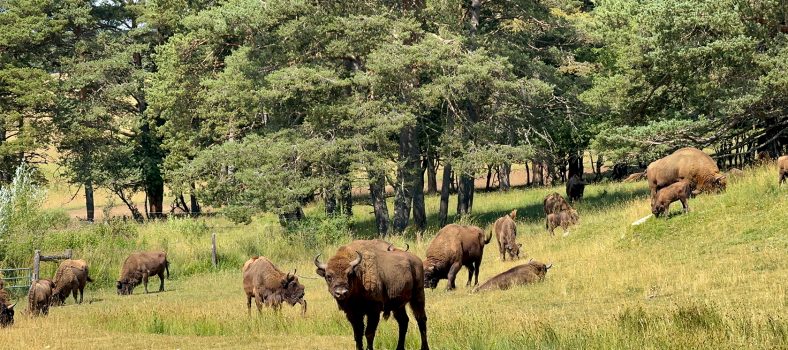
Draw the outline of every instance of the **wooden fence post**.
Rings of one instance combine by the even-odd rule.
[[[68,259],[72,259],[72,255],[73,253],[72,249],[66,249],[65,252],[65,257]]]
[[[212,233],[212,256],[211,254],[213,268],[216,268],[218,264],[217,254],[216,241],[216,233]]]
[[[41,255],[40,250],[35,250],[34,256],[33,269],[32,281],[37,281],[39,278],[40,259]]]

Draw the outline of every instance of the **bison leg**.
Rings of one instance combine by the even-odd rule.
[[[144,289],[146,294],[149,293],[148,289],[148,285],[149,277],[147,272],[143,273],[143,279]]]
[[[367,314],[367,323],[365,332],[365,336],[367,341],[367,350],[374,350],[374,340],[376,332],[377,327],[380,319],[380,315],[379,311],[374,311]]]
[[[262,298],[259,294],[255,293],[255,303],[258,310],[258,313],[261,313],[264,302]]]
[[[247,307],[248,315],[251,315],[251,310],[252,296],[247,294]]]
[[[451,266],[449,271],[448,274],[448,283],[447,290],[452,290],[456,288],[455,281],[457,273],[458,273],[462,266],[460,262],[456,262]]]
[[[472,261],[471,263],[466,266],[466,267],[468,270],[468,280],[466,284],[466,287],[469,287],[471,284],[473,275],[475,270],[474,264]]]
[[[160,287],[159,292],[163,292],[164,290],[164,273],[163,271],[158,273],[158,277],[160,278]]]
[[[681,198],[680,200],[683,207],[684,214],[689,212],[688,202],[687,198]]]
[[[79,292],[80,296],[79,299],[79,303],[80,305],[83,301],[84,297],[84,285],[81,285],[79,288]]]
[[[422,290],[417,290],[410,303],[411,309],[417,322],[417,323],[421,337],[421,350],[429,350],[427,338],[427,328],[426,324],[427,320],[425,309],[424,293],[422,288]]]
[[[476,286],[479,284],[478,277],[480,268],[481,260],[481,259],[477,261],[476,260],[475,265],[474,273],[475,281],[474,286]]]
[[[79,304],[78,299],[79,288],[78,286],[74,286],[72,290],[72,295],[74,299],[75,303],[75,304]]]
[[[398,324],[399,328],[398,340],[396,350],[405,350],[404,344],[408,326],[409,321],[404,304],[402,307],[394,311],[394,317]]]
[[[364,325],[363,314],[357,314],[345,313],[347,318],[351,324],[354,334],[354,338],[356,345],[356,350],[363,350],[363,341]]]

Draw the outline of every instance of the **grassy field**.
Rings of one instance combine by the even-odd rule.
[[[428,333],[432,349],[600,349],[623,348],[652,349],[765,349],[788,348],[788,190],[777,186],[775,167],[748,169],[744,178],[732,181],[724,194],[691,199],[691,213],[650,221],[634,228],[631,223],[649,213],[646,183],[593,185],[586,189],[586,199],[578,208],[582,221],[568,237],[546,235],[541,214],[541,199],[555,188],[516,190],[506,193],[478,193],[474,202],[474,215],[469,221],[486,227],[496,218],[517,207],[519,240],[527,254],[526,260],[500,262],[494,241],[487,247],[479,278],[483,280],[532,258],[555,263],[543,283],[507,291],[472,294],[465,286],[466,271],[460,272],[457,291],[447,292],[443,280],[437,290],[427,290]],[[21,306],[14,327],[0,330],[0,349],[42,348],[185,349],[208,348],[316,349],[349,349],[353,347],[351,328],[327,291],[325,282],[316,275],[311,260],[315,253],[331,254],[338,245],[321,246],[307,237],[284,233],[271,217],[261,217],[249,226],[235,226],[220,218],[133,224],[86,225],[73,223],[47,233],[46,248],[52,250],[75,247],[75,254],[88,260],[97,282],[88,290],[85,304],[54,308],[47,318],[29,318]],[[304,318],[297,308],[284,307],[280,314],[267,310],[247,316],[241,282],[240,264],[253,253],[267,255],[283,269],[297,268],[305,286],[309,309]],[[149,294],[117,297],[112,284],[124,255],[134,249],[166,248],[172,258],[172,280],[166,282],[167,292]],[[394,349],[396,342],[397,323],[392,320],[380,324],[376,341],[376,349]],[[412,233],[392,240],[399,245],[407,242],[420,258],[438,227],[431,226],[419,242]],[[356,237],[370,232],[372,217],[368,206],[355,207]],[[221,266],[212,271],[209,250],[211,231],[218,235]],[[409,349],[419,347],[418,332],[412,319],[406,345]],[[437,197],[430,197],[426,206],[432,223],[436,222]],[[334,235],[341,243],[351,238]]]

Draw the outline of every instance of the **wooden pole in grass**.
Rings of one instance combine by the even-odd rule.
[[[211,254],[212,264],[214,268],[216,268],[218,264],[217,254],[216,241],[216,233],[212,233],[212,256]]]
[[[34,256],[33,269],[32,281],[37,281],[39,278],[40,261],[41,253],[40,255],[40,250],[35,250]]]

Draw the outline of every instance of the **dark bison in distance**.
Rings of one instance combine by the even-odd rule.
[[[703,152],[695,148],[683,148],[676,151],[672,154],[650,163],[646,172],[652,199],[652,207],[658,191],[674,183],[683,180],[691,181],[693,187],[698,193],[703,192],[717,192],[725,189],[727,184],[726,176],[721,173],[715,161],[709,156]]]
[[[566,194],[570,201],[574,202],[582,199],[584,194],[585,187],[588,183],[584,181],[580,175],[575,174],[566,182]]]
[[[513,210],[512,212],[500,218],[494,223],[493,228],[499,248],[501,260],[506,260],[506,253],[510,255],[510,260],[520,257],[520,249],[522,245],[516,242],[516,235],[517,235],[515,219],[517,214],[517,210]]]
[[[564,211],[572,210],[572,208],[569,204],[560,194],[554,192],[545,197],[543,202],[545,215],[557,213]]]
[[[324,278],[328,286],[328,291],[335,299],[340,309],[344,311],[352,327],[357,350],[363,349],[363,336],[367,338],[367,349],[374,350],[374,339],[381,312],[386,320],[392,312],[399,326],[399,335],[396,350],[404,350],[404,343],[407,330],[408,318],[405,307],[409,303],[418,325],[421,337],[421,350],[428,350],[423,273],[421,260],[411,253],[377,248],[368,241],[355,241],[341,247],[325,264],[319,260],[319,254],[314,261],[317,274]],[[363,323],[365,315],[367,319],[366,330]]]
[[[119,295],[132,295],[133,289],[141,283],[143,283],[145,289],[145,293],[149,293],[147,288],[149,277],[156,275],[160,278],[160,292],[164,291],[164,271],[169,279],[169,264],[165,252],[144,252],[132,253],[124,262],[121,271],[120,278],[117,282],[117,291]]]
[[[69,294],[72,294],[75,302],[82,303],[84,295],[84,288],[88,282],[93,282],[89,275],[88,266],[84,260],[75,260],[67,259],[61,263],[53,279],[54,287],[52,291],[52,300],[53,304],[58,305],[64,304]],[[79,300],[76,299],[79,293]]]
[[[680,201],[683,207],[685,213],[689,211],[688,200],[693,190],[691,181],[683,180],[672,184],[662,189],[657,193],[656,198],[653,202],[652,207],[652,212],[656,217],[668,213],[670,204],[676,201]]]
[[[475,226],[463,226],[455,224],[450,224],[441,229],[429,245],[424,262],[424,268],[425,286],[435,289],[440,279],[448,279],[447,290],[452,290],[456,288],[455,279],[462,266],[466,266],[469,274],[466,286],[470,286],[472,277],[476,276],[474,286],[478,284],[479,269],[483,256],[484,246],[492,239],[492,232],[485,238],[484,230]]]
[[[781,156],[780,158],[779,156],[777,163],[778,163],[779,171],[779,184],[781,185],[786,182],[786,179],[788,179],[788,156]]]
[[[300,284],[295,272],[291,273],[284,273],[277,268],[270,260],[264,257],[253,257],[243,265],[243,287],[247,297],[247,309],[251,312],[251,302],[254,298],[259,313],[264,305],[268,306],[276,310],[280,310],[282,302],[286,302],[292,306],[298,304],[302,304],[302,314],[306,313],[307,304],[304,298],[304,286]]]
[[[47,315],[48,313],[51,302],[54,286],[54,282],[48,279],[41,279],[32,283],[28,293],[28,311],[32,316]]]
[[[527,264],[519,265],[493,277],[480,286],[474,289],[474,292],[494,290],[506,290],[512,287],[537,282],[544,280],[546,274],[553,264],[546,265],[542,263],[530,260]]]

